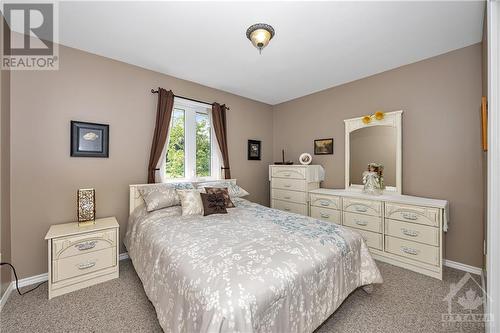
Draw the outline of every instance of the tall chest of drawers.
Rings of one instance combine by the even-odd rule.
[[[274,208],[304,215],[309,215],[308,208],[308,202],[309,198],[308,191],[319,188],[320,181],[324,179],[324,172],[322,167],[318,165],[271,165],[269,168],[269,179],[271,183],[271,207]]]
[[[386,262],[430,276],[442,279],[443,250],[443,232],[447,231],[448,205],[447,201],[395,194],[386,194],[379,196],[366,195],[360,191],[345,190],[317,189],[310,192],[310,212],[312,217],[339,224],[357,231],[364,239],[374,258]]]

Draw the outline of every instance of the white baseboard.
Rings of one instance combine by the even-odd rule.
[[[15,288],[15,282],[11,282],[5,291],[0,300],[0,313],[7,301],[11,293]]]
[[[45,273],[34,276],[25,278],[18,280],[18,285],[20,289],[27,286],[44,282],[48,280],[48,273]],[[9,284],[9,286],[0,300],[0,312],[7,301],[12,291],[15,290],[15,280]],[[125,260],[129,258],[128,253],[126,252],[119,255],[119,260]]]
[[[444,260],[444,266],[445,266],[463,271],[478,275],[482,275],[483,271],[483,269],[478,267],[476,267],[461,263],[445,259]]]

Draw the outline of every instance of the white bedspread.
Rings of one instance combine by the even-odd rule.
[[[236,208],[228,209],[228,214],[205,216],[181,216],[181,208],[177,206],[149,213],[139,207],[130,217],[125,242],[129,255],[138,274],[143,283],[145,291],[155,308],[161,326],[167,332],[311,332],[332,314],[347,296],[356,288],[365,285],[382,282],[382,277],[364,242],[359,234],[341,226],[307,217],[275,210],[241,199],[234,199]]]

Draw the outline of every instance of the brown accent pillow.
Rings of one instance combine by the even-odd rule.
[[[209,194],[222,194],[224,198],[226,208],[234,208],[235,206],[233,202],[231,201],[230,196],[228,192],[228,188],[210,187],[205,187],[205,191]]]
[[[204,212],[204,216],[215,214],[226,214],[227,212],[225,205],[225,200],[223,195],[219,193],[213,194],[201,193],[201,199],[203,206]]]

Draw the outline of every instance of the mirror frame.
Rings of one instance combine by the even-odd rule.
[[[385,190],[399,193],[400,195],[402,192],[402,116],[403,110],[398,110],[400,111],[386,112],[385,111],[383,120],[378,120],[374,119],[368,124],[363,123],[363,117],[358,117],[344,120],[345,126],[345,189],[362,189],[363,185],[356,184],[352,185],[350,183],[350,133],[356,130],[367,127],[378,126],[389,126],[397,128],[396,129],[396,186],[387,186]]]

